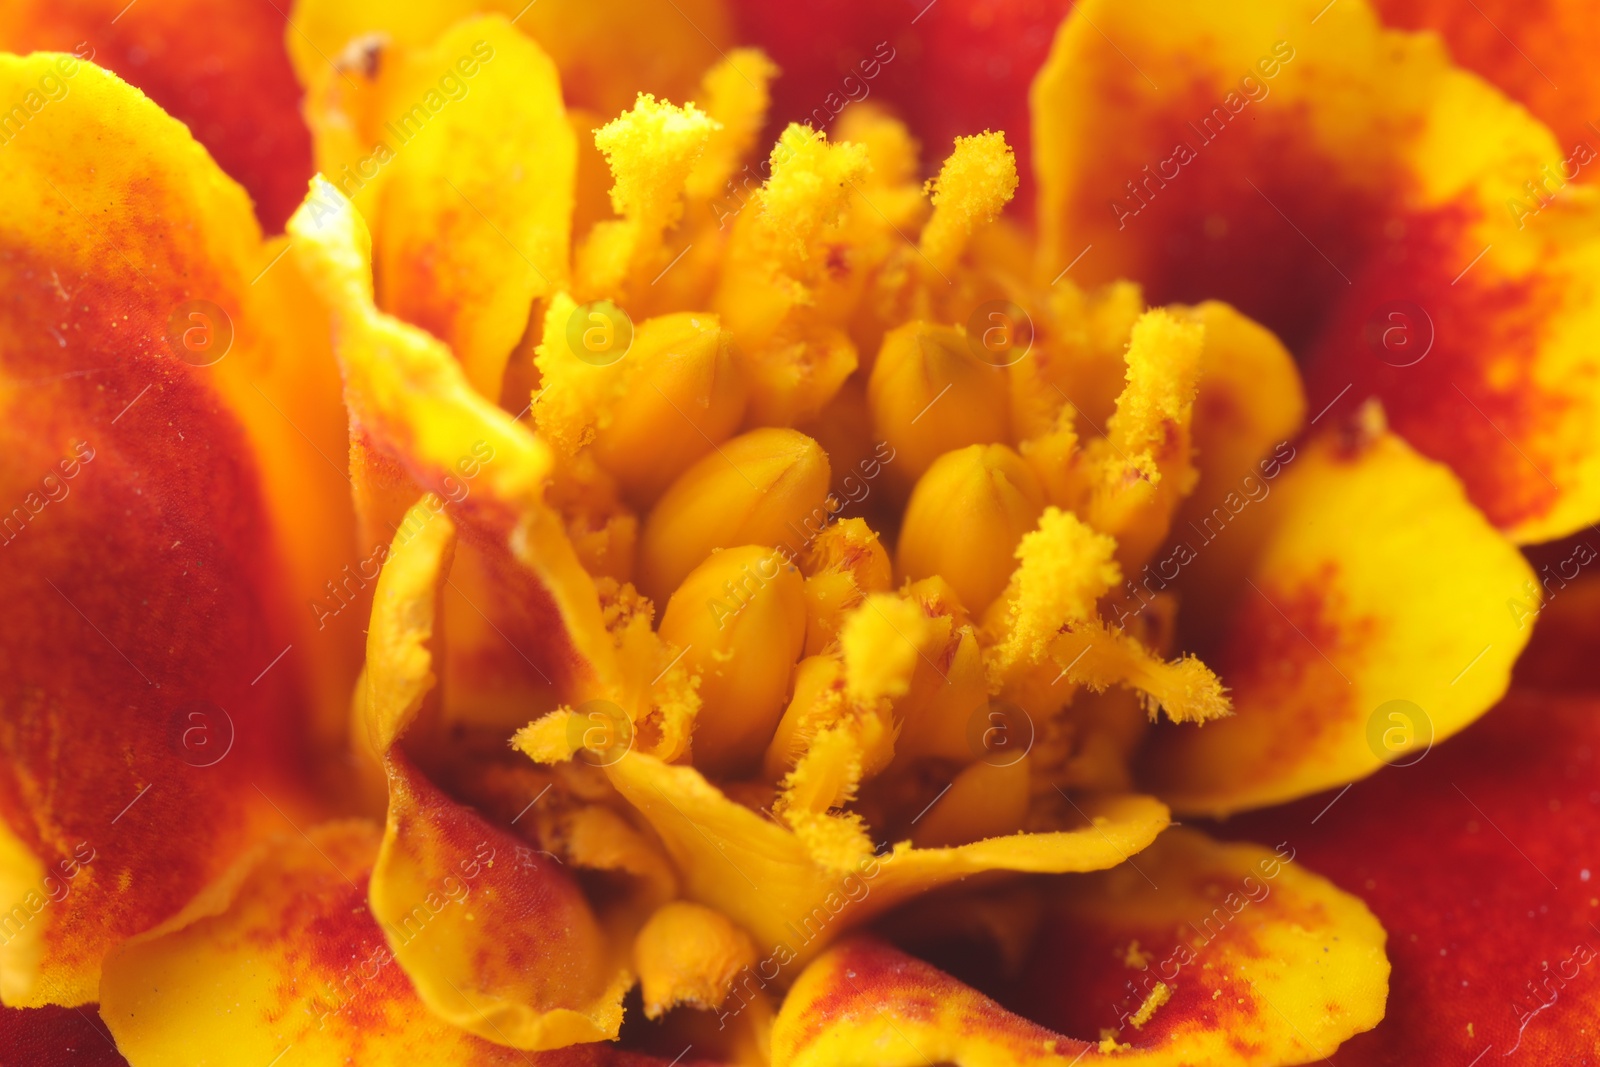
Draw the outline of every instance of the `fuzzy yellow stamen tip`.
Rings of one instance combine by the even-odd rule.
[[[854,703],[867,704],[880,699],[902,695],[908,691],[910,679],[919,657],[919,650],[930,634],[930,620],[915,603],[890,594],[875,594],[868,597],[860,608],[848,618],[841,630],[840,641],[846,665],[846,692]]]
[[[782,134],[770,157],[771,177],[763,189],[761,225],[784,254],[802,263],[810,259],[816,239],[826,228],[840,224],[853,185],[865,176],[870,168],[865,146],[828,143],[823,133],[792,123]]]
[[[975,228],[990,223],[1013,197],[1019,181],[1014,154],[1001,133],[986,131],[980,135],[956,138],[954,151],[941,168],[939,175],[927,184],[935,211],[922,233],[920,244],[923,255],[942,271],[952,268],[958,260]]]
[[[1096,531],[1071,514],[1052,507],[1046,509],[1035,530],[1025,535],[1015,553],[1019,564],[1007,589],[1009,632],[1001,653],[1006,662],[1039,662],[1047,656],[1050,642],[1063,625],[1092,618],[1097,600],[1121,582],[1121,571],[1114,559],[1116,541]]]
[[[693,168],[719,124],[692,104],[677,106],[641,92],[634,108],[595,132],[595,143],[604,155],[615,180],[610,194],[613,209],[623,217],[657,219],[670,224],[679,209],[678,198]]]
[[[770,82],[780,71],[764,53],[756,49],[734,49],[706,75],[701,87],[701,101],[707,114],[720,126],[709,139],[703,155],[690,174],[686,187],[690,196],[705,200],[722,195],[725,187],[755,143],[770,105]]]

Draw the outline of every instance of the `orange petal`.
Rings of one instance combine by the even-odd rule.
[[[587,1045],[546,1053],[530,1053],[486,1041],[439,1019],[425,1007],[394,957],[390,941],[366,906],[367,882],[378,845],[378,828],[363,822],[328,823],[300,836],[290,836],[246,861],[166,926],[127,944],[108,960],[101,1011],[121,1049],[141,1065],[269,1063],[278,1057],[285,1065],[356,1062],[384,1067],[418,1063],[552,1067],[642,1065],[653,1061],[617,1052],[607,1045]],[[422,914],[449,914],[462,904],[418,899]]]
[[[96,997],[100,959],[110,946],[173,913],[256,837],[300,807],[313,677],[333,661],[347,697],[353,662],[337,667],[338,642],[312,640],[315,620],[304,601],[335,565],[348,532],[345,482],[331,476],[311,443],[342,419],[313,336],[326,328],[291,303],[290,278],[277,279],[246,197],[176,122],[118,78],[66,56],[0,57],[0,96],[19,99],[55,83],[71,87],[0,151],[0,178],[15,208],[0,227],[8,299],[0,316],[5,467],[0,483],[7,506],[0,580],[15,601],[0,656],[8,713],[0,735],[0,809],[5,827],[4,899],[49,900],[0,951],[0,993],[11,1005],[82,1004]],[[292,380],[296,390],[287,409],[268,398]]]
[[[1466,482],[1470,498],[1522,542],[1558,537],[1600,517],[1600,465],[1584,429],[1600,415],[1600,365],[1590,341],[1599,325],[1600,198],[1579,184],[1566,190],[1575,169],[1548,130],[1476,77],[1453,67],[1437,39],[1384,30],[1363,1],[1268,0],[1170,10],[1153,0],[1122,4],[1088,0],[1066,21],[1033,93],[1044,263],[1050,275],[1082,254],[1073,276],[1084,283],[1138,277],[1155,303],[1221,297],[1263,322],[1314,365],[1311,409],[1381,395],[1396,430],[1426,454],[1449,463]]]
[[[1001,994],[1019,1015],[953,977],[878,941],[860,938],[834,948],[811,964],[793,986],[773,1027],[774,1066],[955,1063],[963,1067],[1089,1063],[1259,1065],[1310,1062],[1382,1019],[1389,971],[1383,929],[1359,900],[1292,863],[1293,853],[1217,843],[1194,831],[1174,829],[1132,863],[1108,872],[1060,881],[1045,925],[1033,938],[1032,960]]]
[[[374,233],[380,307],[426,329],[456,350],[477,390],[498,401],[506,359],[526,330],[532,301],[566,288],[577,142],[564,108],[556,68],[545,53],[500,17],[468,19],[415,46],[373,43],[362,64],[345,71],[319,68],[309,90],[319,170],[363,211]]]
[[[1430,752],[1415,766],[1391,767],[1337,795],[1329,793],[1228,823],[1227,832],[1273,842],[1288,837],[1303,863],[1359,893],[1387,928],[1393,968],[1388,1017],[1372,1031],[1349,1042],[1336,1060],[1373,1067],[1433,1067],[1480,1062],[1543,1064],[1580,1063],[1594,1055],[1600,992],[1596,969],[1600,818],[1594,784],[1600,780],[1600,707],[1592,697],[1562,698],[1516,692],[1468,733]]]
[[[691,99],[702,75],[719,60],[719,49],[731,45],[724,6],[719,0],[590,0],[544,0],[531,7],[523,0],[425,0],[399,5],[372,0],[298,0],[292,13],[297,33],[288,38],[291,57],[304,85],[313,85],[320,72],[345,57],[347,46],[359,38],[379,38],[398,46],[429,45],[460,19],[475,13],[505,15],[556,61],[568,104],[608,118],[628,108],[640,90],[675,100]]]
[[[1234,716],[1193,729],[1157,729],[1144,773],[1179,810],[1221,814],[1290,799],[1357,779],[1471,723],[1505,692],[1512,664],[1529,636],[1505,606],[1532,576],[1522,556],[1465,501],[1457,478],[1378,427],[1346,426],[1301,444],[1259,501],[1245,499],[1184,542],[1193,556],[1246,550],[1249,566],[1233,579],[1234,602],[1216,605],[1205,626],[1219,634],[1220,650],[1208,659],[1232,691]]]
[[[120,75],[185,124],[225,172],[243,184],[254,200],[262,226],[277,233],[297,204],[312,170],[310,137],[300,116],[301,92],[282,42],[288,26],[277,4],[239,4],[208,0],[144,0],[133,8],[121,0],[17,0],[0,11],[0,50],[22,53],[38,50],[70,51]],[[43,93],[63,92],[46,85]]]

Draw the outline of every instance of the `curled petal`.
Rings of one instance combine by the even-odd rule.
[[[777,1066],[952,1063],[965,1067],[1016,1064],[1062,1067],[1074,1063],[1265,1065],[1309,1062],[1382,1019],[1389,970],[1382,929],[1360,901],[1259,846],[1218,845],[1195,831],[1171,830],[1132,865],[1064,883],[1044,928],[1034,938],[1033,962],[1006,992],[1009,1003],[1026,1003],[1021,1016],[943,972],[873,939],[858,939],[837,946],[811,964],[796,982],[773,1025],[773,1063]],[[1068,1036],[1088,1031],[1095,1041]]]
[[[467,616],[476,615],[542,678],[610,683],[618,670],[593,579],[584,571],[557,515],[543,503],[544,483],[554,473],[551,449],[505,412],[473,390],[449,349],[426,333],[379,311],[373,303],[371,245],[366,223],[337,190],[319,179],[289,227],[303,268],[329,303],[338,331],[337,355],[345,376],[355,455],[369,465],[357,468],[357,489],[368,488],[369,530],[396,530],[404,515],[394,503],[409,487],[408,507],[425,488],[434,513],[449,505],[481,563],[487,585],[499,587],[499,623],[482,612],[482,600],[462,594]],[[522,642],[503,637],[509,628]]]
[[[1149,844],[1168,823],[1167,810],[1158,802],[1143,796],[1088,797],[1077,803],[1083,823],[1074,829],[994,838],[956,847],[921,849],[903,843],[887,853],[846,855],[842,849],[821,849],[814,859],[806,841],[777,822],[727,798],[692,768],[669,765],[641,753],[630,753],[605,770],[615,786],[651,823],[679,869],[686,897],[721,911],[753,935],[765,961],[781,967],[796,959],[807,960],[846,929],[932,888],[988,871],[1077,872],[1113,867]]]
[[[1506,604],[1522,594],[1532,572],[1520,554],[1465,500],[1458,479],[1381,428],[1381,420],[1342,427],[1296,446],[1267,497],[1235,513],[1225,509],[1208,534],[1186,541],[1192,558],[1214,553],[1220,566],[1230,565],[1241,546],[1250,562],[1227,584],[1238,591],[1232,605],[1220,605],[1220,650],[1208,658],[1231,691],[1235,716],[1197,729],[1158,731],[1145,770],[1178,810],[1222,814],[1290,799],[1356,779],[1464,728],[1498,700],[1508,684],[1511,665],[1529,636]]]
[[[394,744],[420,708],[424,694],[434,683],[428,644],[434,634],[436,606],[454,543],[454,529],[447,517],[422,518],[414,533],[398,535],[376,590],[364,692],[369,734],[383,755],[389,790],[388,820],[371,879],[370,904],[398,963],[434,1014],[486,1039],[521,1048],[546,1049],[615,1037],[621,1021],[621,997],[632,983],[616,944],[610,945],[575,880],[518,839],[450,798],[428,780]]]
[[[1155,303],[1221,297],[1262,321],[1312,364],[1311,407],[1380,395],[1398,434],[1460,474],[1474,503],[1519,541],[1561,536],[1600,516],[1600,467],[1584,429],[1598,417],[1595,277],[1600,274],[1600,199],[1580,184],[1564,190],[1573,168],[1549,131],[1474,75],[1453,67],[1438,38],[1385,30],[1361,0],[1327,8],[1314,0],[1273,0],[1169,9],[1153,0],[1126,5],[1088,0],[1067,19],[1033,91],[1044,269],[1051,273],[1083,254],[1073,276],[1090,282],[1139,277]]]
[[[301,606],[343,553],[348,486],[329,475],[312,443],[343,419],[315,338],[326,323],[292,302],[290,278],[275,278],[247,198],[179,124],[116,76],[66,55],[0,56],[0,96],[24,100],[42,84],[69,86],[0,150],[0,179],[13,205],[1,224],[0,433],[7,458],[0,480],[5,507],[0,579],[14,603],[0,654],[5,714],[0,730],[0,812],[5,900],[23,902],[27,918],[0,949],[0,994],[10,1005],[79,1004],[95,999],[101,957],[111,945],[168,917],[266,830],[282,830],[284,815],[302,810],[313,679],[329,671],[322,693],[347,691],[354,669],[349,643],[310,640],[315,618]]]

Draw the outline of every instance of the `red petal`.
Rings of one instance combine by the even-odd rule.
[[[1594,699],[1538,697],[1516,694],[1464,735],[1435,749],[1415,765],[1390,767],[1339,795],[1330,793],[1227,824],[1227,833],[1267,841],[1289,840],[1303,863],[1363,898],[1385,926],[1393,969],[1388,1016],[1374,1031],[1353,1039],[1334,1058],[1339,1065],[1424,1067],[1485,1062],[1527,1064],[1581,1063],[1594,1056],[1600,988],[1600,929],[1600,716]],[[1543,1002],[1550,1005],[1522,1025],[1520,1017]]]

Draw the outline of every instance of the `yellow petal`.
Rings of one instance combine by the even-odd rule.
[[[1096,870],[1117,865],[1149,844],[1168,823],[1167,808],[1150,798],[1138,796],[1085,797],[1077,802],[1081,818],[1070,830],[1012,835],[951,848],[917,849],[904,844],[884,855],[862,855],[843,867],[829,869],[815,861],[799,837],[775,821],[727,798],[692,768],[668,765],[637,752],[605,768],[613,784],[645,817],[663,841],[683,879],[685,896],[729,916],[752,935],[763,960],[781,968],[809,958],[844,931],[906,900],[971,875],[992,870],[1055,872]]]
[[[1411,759],[1476,719],[1505,693],[1512,664],[1529,635],[1507,606],[1534,576],[1527,563],[1467,501],[1457,478],[1372,422],[1368,421],[1300,444],[1264,502],[1256,503],[1258,531],[1230,530],[1262,545],[1235,584],[1235,600],[1212,625],[1220,649],[1210,658],[1233,693],[1234,718],[1193,729],[1164,730],[1157,738],[1146,770],[1179,809],[1219,814],[1287,800],[1364,777],[1388,762]],[[1195,552],[1226,550],[1217,546],[1194,545]]]
[[[477,391],[498,402],[506,360],[526,329],[531,303],[566,287],[576,168],[576,139],[567,119],[555,65],[545,53],[500,16],[464,20],[432,39],[409,46],[374,42],[371,65],[341,74],[323,65],[310,89],[319,170],[363,211],[373,231],[379,307],[427,330],[453,348]]]
[[[435,683],[428,644],[434,635],[436,606],[453,550],[454,530],[447,517],[433,515],[431,522],[397,536],[375,592],[364,693],[369,734],[382,755],[389,786],[389,816],[372,874],[369,896],[373,917],[384,927],[395,959],[434,1014],[487,1040],[535,1050],[615,1037],[621,1021],[621,996],[632,983],[616,943],[610,945],[577,884],[558,865],[539,859],[518,839],[442,793],[394,745],[419,710],[424,693]],[[455,895],[470,870],[475,897],[453,909],[434,906],[442,894]]]
[[[779,1067],[921,1065],[936,1061],[966,1067],[1067,1067],[1075,1063],[1118,1063],[1162,1067],[1199,1063],[1244,1067],[1309,1062],[1327,1056],[1345,1039],[1374,1026],[1383,1016],[1389,973],[1382,928],[1360,900],[1292,864],[1293,850],[1217,844],[1197,832],[1173,829],[1131,864],[1100,874],[1060,881],[1044,931],[1034,934],[1032,960],[1009,989],[1005,1007],[956,979],[877,940],[862,938],[837,946],[811,964],[791,989],[773,1027],[773,1063]],[[1098,1034],[1077,1032],[1099,1023]],[[1007,1009],[1021,1001],[1025,1014]]]
[[[285,40],[302,84],[310,85],[333,64],[354,78],[348,67],[362,64],[361,46],[374,40],[404,47],[428,46],[463,18],[475,13],[497,13],[509,19],[555,60],[569,104],[610,117],[629,107],[640,90],[677,99],[691,98],[703,74],[720,58],[718,49],[731,46],[726,8],[719,0],[680,0],[640,3],[635,0],[541,0],[532,8],[523,0],[417,0],[402,6],[375,0],[296,0]],[[352,42],[358,42],[354,59],[347,59]]]

